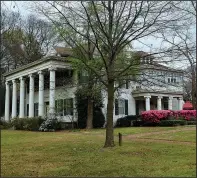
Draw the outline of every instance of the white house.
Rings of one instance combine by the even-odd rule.
[[[48,114],[53,114],[58,113],[65,123],[66,122],[77,121],[77,114],[74,110],[75,100],[75,93],[78,82],[78,74],[72,67],[70,63],[66,59],[66,57],[50,56],[36,61],[6,73],[4,75],[6,86],[5,109],[5,120],[16,117],[22,118],[25,117],[44,116]],[[150,61],[143,63],[145,67],[141,76],[145,79],[147,78],[143,76],[143,73],[150,73],[149,78],[141,82],[141,84],[134,82],[127,83],[123,86],[115,93],[114,116],[114,124],[117,119],[126,115],[138,115],[142,111],[147,110],[158,109],[156,110],[167,109],[178,110],[182,109],[183,101],[182,72],[157,64],[154,64]],[[103,90],[103,98],[104,106],[102,110],[105,116],[106,116],[107,101],[106,92]],[[158,81],[163,84],[159,87]],[[154,84],[154,79],[156,82],[158,85]]]

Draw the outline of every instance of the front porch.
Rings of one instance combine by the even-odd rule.
[[[145,93],[134,93],[133,96],[135,100],[136,104],[136,115],[139,115],[142,111],[155,110],[182,110],[183,102],[182,94],[174,93],[162,93],[152,92],[147,92]]]

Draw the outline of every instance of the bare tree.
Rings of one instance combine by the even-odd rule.
[[[164,40],[162,41],[168,44],[168,49],[171,49],[170,56],[171,54],[174,59],[171,60],[176,60],[180,63],[189,64],[189,72],[191,77],[189,80],[191,83],[191,98],[194,108],[196,108],[196,34],[195,30],[196,26],[196,2],[194,1],[189,1],[187,2],[180,2],[176,4],[173,4],[175,10],[182,14],[182,15],[188,19],[190,19],[186,21],[182,20],[178,23],[174,23],[165,30],[169,32],[167,33],[163,31],[161,31],[161,38]],[[187,85],[186,89],[189,86]],[[188,73],[187,76],[188,78]]]
[[[27,19],[24,18],[18,13],[11,12],[11,13],[3,11],[2,16],[3,18],[1,34],[2,44],[2,59],[4,64],[9,72],[10,68],[15,68],[22,65],[32,62],[41,58],[42,57],[47,55],[56,42],[56,36],[50,23],[39,19],[32,15],[28,16]]]
[[[77,53],[76,57],[80,56],[80,60],[84,67],[93,73],[106,88],[108,100],[107,109],[107,118],[105,147],[114,147],[113,120],[114,93],[117,88],[113,87],[116,80],[121,80],[126,76],[131,76],[136,74],[139,69],[139,57],[134,54],[131,55],[129,59],[120,59],[118,57],[128,44],[129,45],[134,41],[158,32],[159,30],[164,29],[173,21],[177,21],[181,18],[181,14],[174,14],[173,9],[172,2],[129,1],[107,1],[95,2],[91,1],[87,2],[57,2],[53,1],[46,4],[37,6],[37,9],[44,14],[47,18],[51,20],[56,27],[58,32],[65,37],[64,39],[68,45],[77,49]],[[87,55],[89,51],[85,49],[81,43],[82,38],[88,40],[95,46],[96,50],[93,57],[96,59],[91,62],[87,62],[84,51]],[[88,23],[90,30],[90,36],[85,32],[83,26]],[[92,7],[92,12],[88,10],[90,4]]]

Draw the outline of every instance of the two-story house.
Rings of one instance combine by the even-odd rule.
[[[75,109],[75,93],[78,83],[78,75],[77,71],[73,69],[71,63],[66,59],[68,55],[61,56],[56,56],[46,57],[6,73],[4,75],[6,85],[5,108],[5,120],[9,120],[11,118],[18,117],[22,118],[25,117],[44,116],[48,114],[53,114],[57,113],[62,119],[65,122],[77,121],[77,113]],[[140,75],[136,81],[128,82],[115,93],[114,116],[114,124],[117,119],[126,115],[133,115],[140,114],[141,111],[153,109],[161,110],[162,109],[168,109],[177,110],[182,109],[183,102],[182,98],[183,94],[182,83],[182,78],[183,72],[166,67],[155,63],[150,59],[143,59],[142,62]],[[107,105],[107,100],[106,93],[103,89],[103,100],[104,106],[102,110],[106,117]]]

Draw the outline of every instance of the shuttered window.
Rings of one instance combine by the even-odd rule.
[[[69,115],[73,115],[73,98],[68,98],[70,99],[64,99],[56,100],[56,111],[58,115],[63,116]]]
[[[125,115],[128,115],[128,100],[125,100]]]
[[[119,110],[118,103],[118,99],[115,99],[115,115],[119,115]]]
[[[128,115],[128,100],[121,99],[117,100],[119,99],[115,99],[115,115],[123,114]]]

